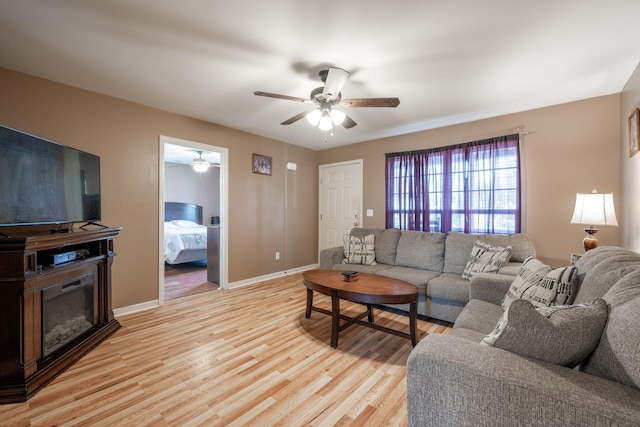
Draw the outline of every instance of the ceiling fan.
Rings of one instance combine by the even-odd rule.
[[[341,125],[348,130],[358,124],[342,111],[333,107],[346,107],[350,108],[369,107],[397,107],[401,101],[397,98],[365,98],[343,99],[341,91],[349,76],[349,72],[340,68],[330,68],[326,70],[321,70],[318,75],[325,86],[314,88],[310,94],[309,99],[258,91],[254,92],[254,95],[287,100],[304,103],[313,103],[314,107],[298,114],[282,122],[281,125],[288,125],[296,122],[304,117],[313,125],[324,131],[331,131],[334,125]]]
[[[202,173],[206,171],[210,168],[220,167],[220,163],[211,163],[202,157],[202,151],[197,150],[199,157],[194,159],[191,165],[196,172]]]

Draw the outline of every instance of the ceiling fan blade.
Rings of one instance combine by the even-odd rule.
[[[280,123],[282,125],[288,125],[294,123],[303,118],[310,112],[314,110],[315,108],[314,109],[310,109],[301,113],[298,114]]]
[[[350,99],[342,100],[340,103],[341,106],[354,108],[361,107],[397,107],[400,102],[399,98],[362,98],[358,99]]]
[[[350,73],[347,71],[340,68],[329,68],[322,95],[328,101],[336,99],[339,95],[345,83],[349,77]]]
[[[298,102],[312,102],[308,99],[302,98],[285,95],[259,91],[255,91],[253,95],[281,99],[288,100]]]
[[[351,118],[347,115],[346,115],[341,125],[346,129],[352,128],[353,127],[357,125],[357,123]]]

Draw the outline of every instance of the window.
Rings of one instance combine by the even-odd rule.
[[[519,136],[516,134],[459,145],[411,152],[386,154],[386,228],[427,231],[504,234],[520,232],[520,181]]]

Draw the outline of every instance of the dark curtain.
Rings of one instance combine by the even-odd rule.
[[[454,146],[400,153],[390,153],[386,155],[386,227],[409,230],[476,233],[516,233],[520,231],[520,162],[518,133]]]

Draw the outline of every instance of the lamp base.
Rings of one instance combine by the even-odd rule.
[[[584,246],[585,252],[595,248],[597,247],[599,242],[597,236],[596,238],[595,233],[599,230],[592,228],[585,228],[585,230],[588,234],[587,235],[583,240],[583,244]]]

